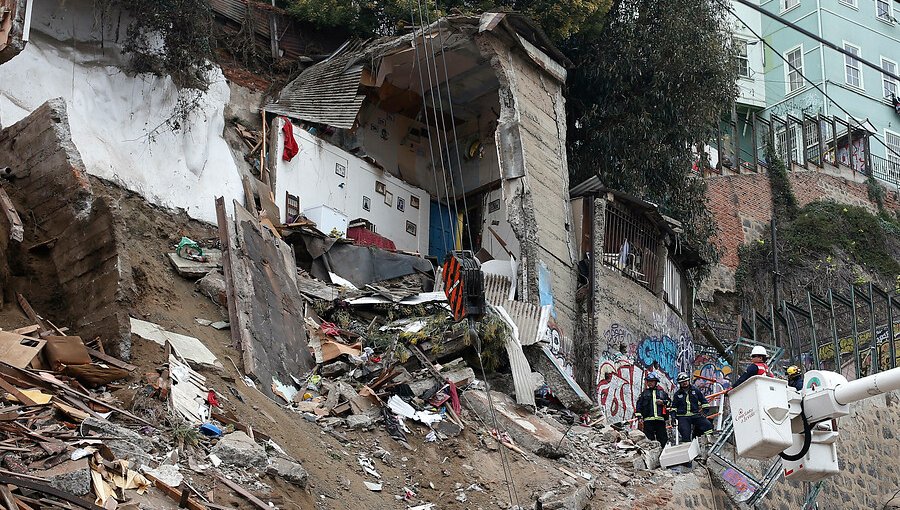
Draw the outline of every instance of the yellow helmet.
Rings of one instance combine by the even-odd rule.
[[[786,372],[788,376],[792,376],[800,373],[800,369],[797,365],[792,365],[787,368]]]

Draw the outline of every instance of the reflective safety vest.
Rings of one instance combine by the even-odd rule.
[[[757,367],[758,370],[757,375],[764,375],[770,377],[774,377],[774,376],[767,364],[763,363],[754,363]]]

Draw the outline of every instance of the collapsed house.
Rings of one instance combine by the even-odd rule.
[[[575,320],[575,247],[572,240],[565,144],[565,112],[562,91],[567,60],[530,20],[515,13],[486,13],[480,17],[462,16],[443,18],[419,32],[366,42],[350,41],[325,60],[308,68],[264,108],[270,121],[268,161],[261,176],[259,199],[271,222],[291,224],[302,214],[321,230],[366,245],[423,255],[439,267],[450,250],[471,250],[482,261],[485,273],[503,278],[492,304],[506,307],[526,346],[556,337],[569,344]]]

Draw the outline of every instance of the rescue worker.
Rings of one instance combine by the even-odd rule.
[[[710,406],[705,396],[695,387],[691,385],[690,376],[686,373],[680,373],[677,377],[679,388],[674,394],[672,403],[677,421],[678,431],[681,441],[688,442],[695,437],[703,437],[704,456],[709,437],[713,429],[713,425],[706,416]]]
[[[770,377],[775,377],[766,363],[768,356],[766,349],[761,346],[755,346],[751,351],[751,363],[747,365],[746,370],[734,384],[731,389],[733,389],[752,377],[759,375],[764,375]]]
[[[788,385],[792,387],[798,391],[802,391],[803,387],[803,376],[799,367],[795,365],[792,365],[787,368],[786,372],[788,379]]]
[[[666,422],[670,400],[666,392],[658,387],[659,379],[657,373],[650,373],[646,379],[646,388],[637,399],[635,416],[639,419],[639,426],[649,440],[659,442],[664,448],[668,443],[669,439],[667,431]]]

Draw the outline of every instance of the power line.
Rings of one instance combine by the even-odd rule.
[[[754,35],[759,40],[789,66],[791,70],[795,71],[807,82],[811,85],[845,114],[849,119],[856,123],[859,128],[866,129],[860,121],[855,116],[851,114],[814,82],[807,77],[802,71],[796,67],[747,23],[737,15],[737,14],[731,7],[724,3],[722,3],[730,13]],[[889,146],[879,137],[878,132],[870,134],[889,151],[899,158],[899,153]],[[745,0],[734,0],[744,4]],[[820,40],[815,36],[810,33],[810,36]],[[826,43],[833,47],[835,46],[830,43]],[[805,30],[797,28],[802,31],[806,32]]]
[[[856,60],[896,80],[900,80],[900,75],[890,72],[871,62],[842,48],[831,42],[775,14],[748,0],[734,0],[763,14],[813,39],[830,48]],[[734,15],[734,10],[729,9]]]

